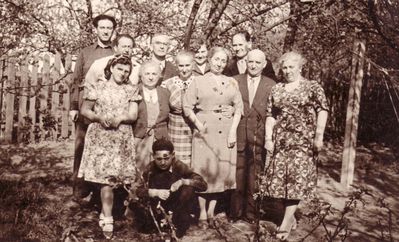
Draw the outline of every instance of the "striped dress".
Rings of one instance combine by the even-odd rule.
[[[182,96],[192,81],[194,77],[192,76],[184,81],[179,78],[179,76],[175,76],[163,82],[162,86],[168,89],[171,93],[170,100],[170,104],[171,110],[169,114],[168,133],[170,140],[173,144],[175,149],[175,154],[176,158],[184,163],[189,166],[191,166],[192,142],[192,130],[191,123],[188,118],[183,115],[182,104]]]

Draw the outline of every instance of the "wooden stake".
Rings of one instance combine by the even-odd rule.
[[[348,101],[346,121],[344,147],[342,160],[341,180],[341,184],[348,188],[353,183],[356,151],[356,146],[358,126],[358,121],[360,108],[361,92],[364,73],[363,68],[364,63],[365,47],[365,41],[356,40],[354,43],[354,52],[352,62],[352,67],[351,80]]]

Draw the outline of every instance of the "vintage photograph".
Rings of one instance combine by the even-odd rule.
[[[399,0],[40,0],[0,0],[0,241],[11,242],[59,241],[64,242],[119,241],[240,242],[393,242],[399,240]]]

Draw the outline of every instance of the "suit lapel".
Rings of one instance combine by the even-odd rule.
[[[265,95],[267,83],[264,77],[262,75],[261,78],[255,94],[255,96],[252,103],[252,107],[254,107],[259,103],[263,101],[266,102],[266,100],[261,100],[266,98]],[[249,113],[253,111],[254,109],[255,108],[250,108]]]
[[[247,81],[247,75],[240,75],[236,77],[238,82],[240,91],[241,93],[244,106],[244,115],[247,115],[250,109],[249,102],[249,95]]]
[[[162,93],[160,89],[162,87],[157,86],[159,87],[156,87],[156,89],[158,97],[158,101],[159,111],[158,116],[156,120],[156,124],[157,124],[161,121],[159,120],[161,115],[163,102],[163,98]]]

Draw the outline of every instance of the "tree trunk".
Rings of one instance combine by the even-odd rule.
[[[186,31],[184,41],[184,49],[189,49],[190,40],[193,32],[194,22],[196,16],[199,10],[200,6],[203,1],[204,0],[195,0],[187,23]]]
[[[212,3],[213,4],[211,8],[210,14],[208,19],[208,23],[206,27],[205,35],[207,40],[209,40],[209,39],[216,27],[220,19],[224,12],[230,1],[231,0],[223,0],[217,1],[213,0]]]
[[[289,0],[290,4],[290,15],[295,17],[290,18],[288,23],[287,32],[285,37],[283,49],[283,53],[290,51],[292,49],[295,42],[296,34],[302,18],[300,14],[301,9],[300,8],[300,2],[297,0]]]

